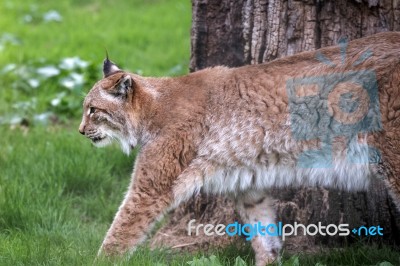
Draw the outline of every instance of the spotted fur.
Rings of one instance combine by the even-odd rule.
[[[207,192],[228,195],[235,198],[239,212],[245,221],[273,222],[275,218],[271,202],[265,194],[266,189],[291,186],[322,186],[353,191],[367,189],[371,179],[377,176],[385,181],[396,203],[400,204],[400,33],[383,33],[350,42],[347,51],[347,61],[341,66],[340,47],[329,47],[317,51],[340,66],[334,70],[317,60],[316,52],[307,52],[268,63],[237,68],[215,67],[177,78],[147,78],[123,71],[106,58],[103,79],[95,84],[85,99],[83,117],[79,131],[92,140],[95,145],[104,146],[115,140],[119,142],[123,151],[128,154],[132,148],[139,144],[141,149],[136,161],[131,184],[100,249],[102,255],[122,254],[133,250],[144,239],[152,224],[168,210],[175,207],[202,189]],[[345,139],[338,137],[333,140],[333,164],[331,168],[302,168],[297,165],[298,156],[304,150],[321,147],[320,140],[299,140],[293,137],[291,120],[286,86],[289,79],[323,75],[327,73],[362,69],[375,70],[378,82],[381,130],[359,133],[356,142],[348,144]],[[275,260],[282,244],[275,238],[264,239],[255,237],[253,244],[258,266]],[[362,148],[363,143],[370,145],[381,151],[382,159],[378,164],[359,163],[354,165],[345,159],[350,144],[356,158],[364,161],[368,156]],[[372,56],[358,64],[360,55],[367,50],[372,51]],[[357,94],[362,104],[367,104],[361,95]],[[261,209],[268,210],[266,215]]]

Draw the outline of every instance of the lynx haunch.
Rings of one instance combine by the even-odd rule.
[[[209,193],[223,194],[234,198],[238,210],[244,223],[260,222],[264,224],[275,223],[275,216],[267,189],[290,186],[322,186],[354,191],[367,189],[372,178],[382,178],[386,184],[397,205],[400,206],[400,33],[383,33],[352,41],[348,44],[344,63],[339,46],[330,47],[311,52],[306,52],[260,65],[251,65],[237,68],[217,67],[202,70],[182,77],[166,78],[147,78],[121,70],[107,58],[104,62],[104,78],[97,82],[85,98],[83,106],[84,112],[79,131],[90,139],[97,146],[104,146],[115,140],[121,144],[122,150],[126,153],[139,144],[141,149],[136,161],[129,189],[102,244],[99,254],[116,255],[132,251],[142,241],[155,222],[166,212],[186,200],[201,189]],[[319,96],[316,88],[301,88],[294,93],[301,98],[318,100],[311,105],[306,101],[290,101],[287,87],[291,80],[320,76],[336,74],[335,80],[327,78],[321,86],[330,87],[329,81],[337,83],[329,94]],[[299,159],[306,151],[322,149],[325,143],[323,138],[300,138],[293,132],[321,132],[327,136],[331,150],[327,153],[332,162],[330,167],[299,166]],[[255,237],[252,241],[258,266],[275,261],[282,244],[277,237]],[[371,70],[375,76],[377,105],[372,104],[371,94],[365,93],[362,81],[341,83],[342,72]],[[341,122],[340,126],[355,123],[369,117],[377,117],[379,126],[373,130],[350,132],[353,141],[333,133],[336,123]],[[367,145],[379,153],[379,159],[372,164],[368,159],[371,155]],[[333,68],[317,58],[321,53],[338,67]],[[353,104],[352,108],[345,108],[342,103],[347,96]],[[292,113],[291,104],[299,104],[301,113]],[[312,166],[325,158],[310,156]],[[307,122],[314,114],[317,120],[313,125]],[[359,58],[367,52],[370,56],[360,62]],[[322,124],[321,114],[328,118]],[[351,150],[351,161],[348,156]]]

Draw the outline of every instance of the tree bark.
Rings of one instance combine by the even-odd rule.
[[[235,0],[193,0],[192,5],[193,18],[192,23],[192,48],[190,70],[195,71],[211,66],[224,65],[232,67],[265,62],[304,51],[313,50],[323,47],[336,44],[341,37],[346,37],[350,40],[384,31],[400,31],[400,0]],[[285,223],[299,222],[305,224],[330,224],[349,223],[351,227],[378,225],[384,228],[384,237],[370,237],[370,241],[384,242],[397,245],[400,243],[400,216],[386,190],[382,181],[376,180],[370,191],[361,193],[351,193],[321,188],[288,189],[272,190],[271,194],[276,198],[276,207],[279,220]],[[179,207],[172,215],[172,219],[160,230],[160,234],[168,231],[172,238],[156,235],[153,243],[161,243],[173,246],[171,239],[177,239],[181,243],[198,240],[182,237],[187,234],[186,225],[190,219],[197,219],[197,223],[218,222],[228,224],[238,219],[232,209],[232,204],[227,199],[202,195]],[[310,245],[321,245],[337,246],[345,242],[353,242],[358,240],[350,235],[346,238],[340,237],[292,237],[286,242],[286,247],[293,250],[310,249]],[[209,244],[225,244],[237,239],[212,239],[208,238],[193,246],[203,248]]]

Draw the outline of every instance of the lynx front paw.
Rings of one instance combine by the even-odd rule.
[[[277,255],[267,254],[259,254],[255,256],[256,261],[255,265],[258,266],[265,266],[273,263],[276,262],[276,261],[278,257]]]
[[[278,237],[262,237],[258,236],[252,240],[252,246],[255,253],[256,266],[264,266],[276,262],[277,258],[278,260],[279,253],[281,249],[281,243]]]
[[[126,253],[127,249],[113,241],[109,241],[105,240],[101,246],[99,250],[97,255],[100,256],[104,256],[108,257],[117,256],[124,255],[122,254]]]

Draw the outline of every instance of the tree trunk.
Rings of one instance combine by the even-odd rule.
[[[324,46],[335,45],[341,37],[346,37],[350,40],[380,32],[400,30],[400,0],[297,0],[193,0],[192,47],[190,70],[195,71],[211,66],[224,65],[231,67],[264,62],[303,51],[314,50]],[[305,224],[330,224],[349,223],[351,227],[366,225],[379,225],[384,228],[384,237],[370,237],[372,241],[384,242],[398,245],[400,241],[400,218],[382,182],[377,179],[370,191],[362,193],[350,193],[321,188],[290,189],[272,190],[271,194],[275,197],[278,220],[292,224],[296,221]],[[172,219],[160,231],[154,238],[154,243],[170,245],[180,244],[192,247],[203,248],[215,244],[225,244],[236,239],[206,238],[200,240],[187,236],[186,226],[190,219],[196,219],[198,223],[230,223],[238,219],[232,209],[232,203],[225,199],[201,194],[179,208],[171,214]],[[340,237],[291,237],[286,244],[287,249],[308,249],[314,244],[319,245],[339,246],[343,241],[352,243],[356,239],[350,236],[346,238]],[[191,242],[198,242],[196,246]]]

